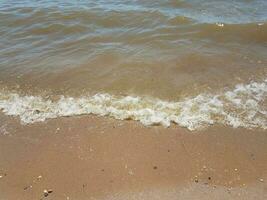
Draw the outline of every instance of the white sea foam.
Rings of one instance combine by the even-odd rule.
[[[201,94],[197,96],[185,99],[178,102],[170,102],[148,97],[114,96],[106,93],[102,94],[97,94],[93,96],[87,96],[76,98],[62,96],[58,101],[48,100],[38,96],[21,96],[15,93],[4,92],[0,93],[0,109],[7,115],[17,116],[21,118],[22,123],[30,123],[39,122],[63,116],[72,116],[86,114],[94,114],[102,116],[110,116],[120,120],[129,119],[140,121],[142,124],[147,125],[159,124],[168,127],[172,122],[190,130],[194,130],[214,124],[218,124],[229,125],[233,127],[256,128],[267,129],[267,110],[266,106],[267,86],[267,79],[260,83],[256,82],[252,82],[248,84],[242,84],[238,85],[232,90],[226,91],[219,94]]]

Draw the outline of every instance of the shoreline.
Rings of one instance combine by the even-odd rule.
[[[137,122],[131,121],[120,121],[103,117],[91,116],[68,117],[55,119],[30,125],[21,125],[17,119],[0,114],[0,143],[0,199],[136,199],[218,199],[265,199],[267,195],[267,153],[266,149],[267,135],[265,131],[227,128],[220,126],[213,126],[204,130],[191,132],[177,126],[166,128],[158,126],[146,127]],[[48,196],[44,197],[43,190],[53,190]]]

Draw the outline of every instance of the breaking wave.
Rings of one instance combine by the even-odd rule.
[[[98,94],[91,96],[85,96],[77,98],[63,96],[58,100],[54,101],[40,96],[22,96],[16,93],[8,92],[0,92],[0,108],[5,115],[18,116],[23,124],[26,124],[45,121],[45,120],[59,117],[80,115],[89,114],[95,114],[101,116],[108,116],[121,120],[130,119],[138,121],[145,125],[161,125],[168,127],[173,123],[191,130],[195,130],[215,124],[228,125],[233,127],[256,128],[267,129],[267,108],[266,104],[267,88],[267,79],[262,82],[251,82],[248,84],[241,84],[237,85],[231,90],[225,91],[219,94],[205,93],[176,102],[165,101],[150,97],[124,96],[116,96],[106,93]]]

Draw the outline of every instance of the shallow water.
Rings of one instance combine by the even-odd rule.
[[[9,114],[21,116],[23,122],[23,115],[32,113],[28,121],[39,121],[60,116],[95,113],[87,109],[88,103],[80,105],[82,110],[52,113],[33,104],[40,98],[45,107],[49,107],[48,101],[53,102],[53,106],[59,106],[59,99],[74,98],[76,105],[82,99],[91,100],[97,95],[106,95],[113,98],[115,102],[110,102],[111,106],[105,101],[96,103],[101,107],[102,111],[95,114],[110,115],[120,119],[132,118],[148,124],[158,123],[167,125],[171,122],[193,129],[209,124],[220,123],[236,126],[225,119],[231,116],[240,127],[261,128],[266,127],[267,115],[266,111],[267,39],[267,1],[261,0],[210,1],[199,0],[177,1],[173,0],[119,1],[41,1],[35,2],[25,1],[0,1],[0,85],[1,89],[0,102],[0,108]],[[203,105],[201,112],[188,102],[201,96],[207,99],[202,101],[195,101],[195,105],[209,102],[217,96],[224,97],[227,92],[236,90],[241,84],[246,90],[241,94],[236,94],[230,98],[240,100],[239,104],[231,103],[223,98],[220,99],[223,109],[215,106],[219,114],[210,109],[206,113]],[[123,107],[124,114],[105,110],[111,107],[119,108],[113,105],[129,96],[140,99],[141,105],[129,105],[128,101]],[[181,119],[181,105],[173,108],[168,112],[160,110],[155,106],[162,101],[168,104],[181,104],[186,101],[189,110]],[[145,109],[151,109],[152,114],[141,114],[140,108]],[[254,100],[255,109],[246,106]],[[29,106],[27,98],[34,95]],[[253,84],[258,87],[250,90]],[[39,110],[37,116],[34,110]],[[9,110],[18,111],[13,113]],[[261,97],[256,96],[260,93]]]

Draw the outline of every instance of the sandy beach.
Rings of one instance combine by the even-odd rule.
[[[1,115],[0,138],[0,199],[6,200],[31,199],[141,199],[234,199],[267,199],[267,153],[266,149],[267,137],[266,132],[261,131],[228,128],[216,126],[203,130],[191,132],[176,126],[165,128],[159,126],[145,127],[135,121],[121,121],[93,116],[86,116],[61,118],[31,125],[21,125],[18,119]]]

